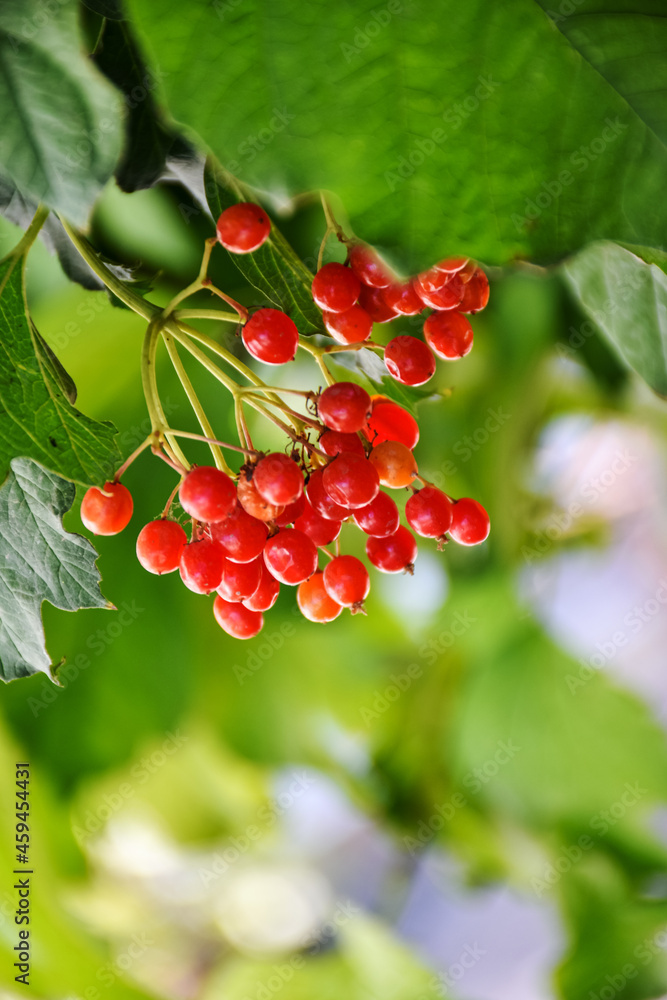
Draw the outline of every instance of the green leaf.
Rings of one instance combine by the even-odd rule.
[[[61,517],[71,508],[75,495],[75,486],[27,459],[17,458],[12,461],[10,472],[0,491],[0,675],[4,682],[41,671],[48,673],[51,661],[46,650],[40,611],[44,600],[63,610],[111,607],[99,590],[100,577],[95,565],[97,555],[90,542],[80,536],[64,531]]]
[[[82,0],[85,7],[97,14],[108,19],[120,21],[124,19],[124,14],[121,0]]]
[[[267,303],[281,309],[295,321],[301,334],[324,333],[322,314],[313,301],[311,289],[313,275],[302,262],[274,224],[269,239],[254,253],[228,255],[247,280],[266,297]],[[225,208],[247,197],[232,177],[224,174],[209,161],[205,170],[204,181],[209,207],[215,221]]]
[[[32,458],[59,475],[84,485],[100,484],[110,477],[120,461],[120,454],[114,440],[116,431],[111,423],[95,421],[75,409],[69,401],[73,386],[64,380],[62,368],[53,359],[52,352],[45,355],[42,340],[38,340],[26,316],[23,282],[23,258],[11,257],[0,263],[0,476],[4,476],[12,458],[20,455]]]
[[[656,264],[646,263],[639,255],[613,243],[601,242],[592,245],[563,265],[563,272],[567,282],[585,312],[607,336],[625,362],[643,378],[656,393],[667,397],[667,274]]]
[[[84,224],[95,198],[112,173],[121,148],[122,102],[114,88],[102,78],[81,51],[77,20],[77,4],[71,0],[53,5],[46,17],[40,0],[7,0],[0,7],[0,165],[22,194],[56,209],[78,224]]]
[[[284,198],[322,187],[339,195],[358,235],[380,246],[412,272],[451,252],[463,252],[491,264],[525,256],[543,262],[555,261],[597,238],[662,247],[667,219],[664,185],[667,151],[645,119],[664,105],[661,74],[655,91],[650,61],[634,60],[637,82],[645,91],[641,113],[561,34],[538,5],[519,0],[493,5],[477,0],[436,11],[427,0],[379,6],[372,0],[345,5],[305,5],[292,0],[234,3],[193,0],[185,17],[177,0],[129,0],[147,47],[163,74],[163,92],[173,117],[195,131],[223,165],[243,182]],[[633,36],[625,33],[617,44],[631,46]]]
[[[393,400],[413,414],[417,414],[416,405],[424,400],[437,398],[438,394],[426,388],[418,388],[402,385],[390,376],[381,360],[372,350],[363,348],[355,351],[338,352],[327,357],[326,364],[338,380],[353,381],[365,388],[370,394],[381,394]]]

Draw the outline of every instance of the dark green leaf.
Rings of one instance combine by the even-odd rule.
[[[47,17],[41,0],[5,0],[0,10],[0,165],[23,195],[57,209],[78,224],[83,224],[97,195],[112,173],[120,151],[122,120],[122,103],[120,97],[95,69],[81,51],[77,21],[77,5],[73,2],[53,4]]]
[[[36,352],[39,356],[40,362],[49,372],[53,380],[60,388],[70,403],[75,405],[77,397],[77,389],[73,380],[48,344],[37,330],[31,321],[30,326],[32,331]]]
[[[64,531],[61,517],[71,508],[75,495],[75,486],[27,459],[17,458],[12,461],[10,472],[0,491],[0,679],[7,681],[38,672],[49,672],[51,661],[46,649],[40,607],[45,599],[62,610],[111,607],[99,590],[100,577],[95,565],[97,555],[90,542],[78,535]]]
[[[112,424],[93,420],[72,407],[63,389],[62,373],[57,370],[50,356],[45,357],[40,343],[36,339],[26,316],[22,273],[23,258],[10,257],[0,264],[0,475],[4,475],[12,458],[22,455],[35,459],[47,468],[68,479],[87,485],[103,483],[110,476],[121,458],[114,440],[116,431]]]
[[[647,263],[634,253],[613,243],[603,242],[592,245],[562,266],[567,281],[584,311],[606,335],[627,364],[632,368],[660,395],[667,395],[667,275],[658,265]]]
[[[122,0],[82,0],[84,6],[95,13],[110,20],[115,20],[120,21],[124,19]]]

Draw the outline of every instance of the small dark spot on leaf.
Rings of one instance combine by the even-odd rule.
[[[57,443],[53,437],[49,437],[49,443],[50,443],[52,447],[58,447]]]

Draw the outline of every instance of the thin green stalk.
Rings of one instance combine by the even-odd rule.
[[[215,320],[215,321],[239,323],[239,316],[234,313],[229,313],[211,309],[186,309],[182,310],[177,310],[174,314],[174,318],[178,321],[189,319],[194,319]]]
[[[187,469],[191,468],[190,464],[176,441],[165,434],[165,430],[169,425],[161,403],[157,386],[155,361],[158,341],[161,333],[161,327],[158,315],[149,323],[142,347],[141,367],[142,385],[152,427],[160,436],[164,435],[173,457]]]
[[[2,260],[12,257],[18,258],[26,254],[31,247],[48,216],[50,211],[45,205],[40,205],[37,209],[30,224],[17,244]]]

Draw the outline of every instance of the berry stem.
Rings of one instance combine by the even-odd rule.
[[[182,480],[179,479],[169,496],[169,497],[162,512],[161,517],[163,519],[167,518],[171,507],[178,491],[180,487]]]
[[[299,337],[299,346],[312,356],[318,365],[327,385],[333,385],[335,381],[325,364],[322,356],[323,349],[312,344],[305,338]]]
[[[19,241],[6,256],[2,260],[10,258],[18,258],[25,255],[30,249],[43,225],[48,217],[50,211],[45,205],[39,205],[28,227]]]
[[[144,450],[155,442],[155,432],[152,432],[131,454],[122,464],[116,472],[113,478],[113,482],[115,483],[119,482],[122,476],[134,461]]]
[[[193,432],[182,431],[169,428],[169,433],[177,437],[181,437],[204,442],[210,444],[249,456],[255,457],[261,454],[259,451],[237,446],[220,440],[215,438]]]
[[[182,310],[177,310],[174,314],[174,320],[179,321],[187,319],[199,319],[238,323],[240,317],[235,313],[230,313],[212,309],[186,309]]]
[[[142,347],[141,368],[142,384],[153,431],[161,438],[165,437],[169,449],[172,453],[175,460],[179,462],[186,470],[190,468],[190,464],[175,440],[171,439],[164,431],[168,426],[168,422],[160,401],[157,385],[155,362],[158,342],[162,327],[162,320],[159,314],[149,322]]]

